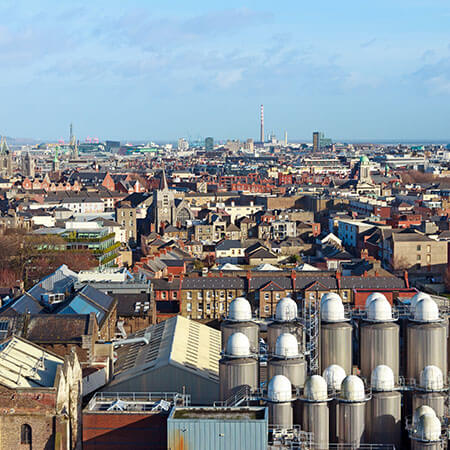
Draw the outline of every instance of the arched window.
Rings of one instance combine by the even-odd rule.
[[[32,430],[31,426],[27,424],[23,424],[21,427],[21,444],[30,444],[31,446],[32,440]]]

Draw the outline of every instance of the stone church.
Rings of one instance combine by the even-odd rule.
[[[188,221],[193,219],[194,217],[189,205],[185,200],[176,198],[173,190],[169,189],[164,168],[160,175],[160,180],[158,189],[154,191],[152,204],[153,210],[153,222],[157,231],[169,225],[180,228],[185,227]]]
[[[13,166],[12,153],[9,148],[4,137],[2,136],[0,144],[0,177],[8,179],[12,177],[13,173]]]

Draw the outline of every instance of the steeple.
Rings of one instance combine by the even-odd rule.
[[[163,167],[160,177],[159,190],[162,191],[168,190],[168,185],[165,170]]]
[[[9,153],[9,149],[5,138],[6,137],[2,136],[0,142],[0,155],[6,155]]]
[[[53,171],[55,171],[55,172],[59,170],[59,164],[58,151],[59,147],[57,145],[55,148],[55,152],[53,162]]]

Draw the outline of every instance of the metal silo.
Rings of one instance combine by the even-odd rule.
[[[268,382],[267,402],[269,409],[269,425],[279,425],[287,428],[291,428],[293,424],[292,390],[292,386],[288,378],[283,375],[276,375]]]
[[[365,442],[373,444],[392,444],[401,449],[402,430],[401,413],[402,396],[400,392],[396,390],[394,373],[391,368],[385,365],[379,365],[373,370],[371,378],[372,396],[368,402],[366,408],[365,433]]]
[[[447,332],[446,327],[439,316],[438,308],[435,302],[429,297],[425,297],[418,301],[414,309],[414,316],[409,320],[407,331],[407,351],[406,378],[419,380],[421,372],[426,366],[431,365],[439,367],[443,374],[447,374]]]
[[[377,297],[370,302],[366,310],[366,318],[361,322],[360,329],[360,351],[359,351],[361,375],[368,380],[369,380],[374,369],[380,365],[386,365],[393,371],[395,382],[398,382],[399,372],[399,345],[400,327],[393,321],[391,304],[384,297]]]
[[[295,336],[300,347],[300,352],[304,354],[305,348],[305,336],[303,324],[298,317],[298,307],[294,300],[288,297],[285,297],[278,302],[276,308],[275,320],[267,326],[267,339],[268,353],[274,353],[275,349],[276,341],[279,335],[285,333],[289,333]]]
[[[443,436],[441,423],[435,412],[421,409],[422,411],[415,410],[412,426],[409,429],[409,436],[411,440],[411,449],[416,450],[440,450],[444,448],[444,441],[445,437]]]
[[[321,307],[320,351],[320,357],[321,371],[333,364],[337,364],[345,370],[346,374],[350,374],[352,369],[352,326],[347,320],[345,316],[343,303],[339,296],[336,294],[322,302]]]
[[[276,375],[282,375],[286,376],[295,388],[303,388],[306,379],[307,371],[307,366],[305,358],[299,351],[299,346],[295,336],[288,333],[279,334],[276,344],[274,354],[270,355],[268,362],[268,381]]]
[[[365,412],[367,400],[364,383],[360,378],[354,375],[348,375],[342,383],[340,394],[338,398],[338,438],[339,444],[344,444],[358,448],[360,444],[365,442],[364,438],[365,424]]]
[[[346,375],[345,370],[341,367],[334,364],[325,369],[323,373],[323,378],[326,380],[329,392],[330,392],[334,395],[329,402],[329,418],[330,416],[329,425],[329,437],[330,443],[338,443],[337,411],[338,402],[337,397],[341,390],[342,381],[345,379]]]
[[[251,352],[255,353],[259,353],[259,325],[252,321],[252,315],[250,303],[244,297],[236,297],[230,304],[228,318],[221,323],[222,341],[222,351],[224,351],[228,341],[228,339],[233,333],[240,332],[246,335],[249,339]]]
[[[327,384],[324,378],[319,375],[313,375],[306,380],[303,396],[299,405],[302,409],[302,429],[313,434],[314,449],[328,449],[329,445],[329,416],[328,403],[329,399],[328,394]]]
[[[436,366],[430,366],[425,367],[420,376],[420,382],[413,394],[413,409],[414,411],[421,406],[424,405],[431,407],[435,412],[439,419],[443,419],[446,415],[446,401],[448,397],[448,392],[445,386],[442,371]]]
[[[245,334],[238,332],[231,335],[227,341],[226,350],[223,357],[219,361],[220,400],[223,401],[235,394],[243,387],[248,386],[252,391],[258,388],[258,362],[257,355],[251,353],[249,341]]]

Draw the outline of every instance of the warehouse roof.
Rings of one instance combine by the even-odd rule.
[[[146,337],[150,343],[137,343],[117,348],[117,359],[115,363],[115,377],[111,384],[119,383],[144,371],[152,370],[167,365],[175,365],[189,371],[194,371],[197,375],[218,381],[218,363],[220,358],[221,344],[221,332],[207,326],[180,316],[176,316],[160,323],[139,331],[127,338]]]
[[[23,339],[14,336],[0,344],[0,384],[12,388],[53,387],[58,367],[64,363],[63,359]]]

